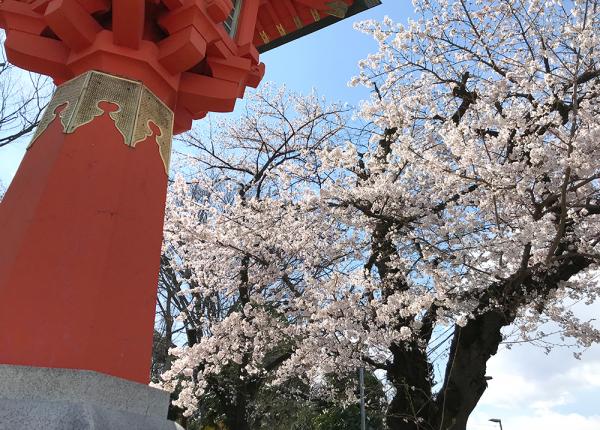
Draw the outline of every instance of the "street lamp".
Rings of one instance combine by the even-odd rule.
[[[488,420],[495,423],[498,423],[500,428],[500,430],[503,430],[502,423],[501,419],[493,418]]]

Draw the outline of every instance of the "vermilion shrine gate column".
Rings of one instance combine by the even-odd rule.
[[[17,174],[0,206],[0,365],[91,370],[144,384],[149,381],[156,290],[172,135],[191,129],[192,120],[204,117],[207,112],[229,112],[248,86],[257,87],[265,71],[259,60],[259,53],[378,3],[370,0],[43,0],[0,0],[0,25],[6,32],[5,48],[10,61],[21,68],[51,76],[58,87],[40,123]]]

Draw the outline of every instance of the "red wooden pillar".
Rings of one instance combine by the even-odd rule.
[[[201,117],[208,111],[229,111],[247,85],[258,85],[264,69],[256,55],[247,58],[248,48],[240,50],[221,25],[233,6],[230,0],[111,1],[107,0],[0,0],[0,26],[7,31],[6,50],[12,64],[52,76],[59,86],[37,130],[32,143],[0,207],[0,364],[92,370],[143,383],[149,382],[157,281],[172,134],[190,129],[192,120]]]
[[[149,379],[155,299],[172,132],[182,133],[207,112],[230,112],[247,87],[257,87],[265,72],[257,47],[283,37],[288,41],[300,36],[296,31],[329,15],[341,17],[356,0],[243,0],[237,36],[232,38],[222,25],[232,11],[232,0],[0,0],[0,27],[6,30],[5,48],[10,62],[22,68],[51,76],[59,86],[0,208],[0,364],[8,364],[94,370],[145,384]]]
[[[159,264],[172,122],[172,112],[139,83],[91,71],[59,89],[0,207],[0,226],[2,241],[0,251],[0,363],[22,365],[93,370],[143,383],[149,381],[157,277]]]

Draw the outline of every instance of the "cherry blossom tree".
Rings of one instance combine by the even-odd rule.
[[[176,317],[178,327],[184,327],[186,349],[174,354],[182,356],[167,374],[176,378],[182,374],[200,381],[202,387],[183,382],[177,405],[192,413],[198,393],[214,395],[227,412],[224,420],[229,428],[244,429],[259,426],[260,417],[253,413],[253,403],[270,374],[292,355],[290,331],[293,325],[278,306],[302,295],[305,285],[303,264],[307,257],[313,262],[310,268],[313,277],[324,276],[332,259],[339,258],[343,231],[323,232],[320,212],[302,211],[303,202],[294,192],[307,184],[317,188],[326,179],[318,166],[317,149],[342,139],[348,132],[345,119],[347,108],[337,105],[323,106],[316,96],[301,97],[268,87],[253,97],[246,113],[238,120],[228,123],[219,123],[204,136],[191,134],[186,141],[194,150],[194,157],[185,159],[187,182],[182,175],[176,179],[168,206],[161,285],[170,284],[171,293],[161,293],[159,300],[160,312],[163,316],[170,300],[177,308],[160,322]],[[298,243],[299,234],[312,242],[331,243],[329,250],[320,245],[319,255]],[[296,384],[288,384],[283,388],[301,393]],[[180,328],[171,326],[170,333]]]
[[[187,169],[175,182],[167,215],[165,248],[177,273],[185,273],[189,304],[181,318],[197,317],[203,329],[194,344],[173,349],[172,368],[163,375],[165,386],[180,392],[176,404],[193,414],[213,378],[233,363],[239,370],[238,380],[250,384],[277,386],[298,377],[310,388],[303,395],[327,397],[332,394],[327,375],[352,371],[363,365],[379,373],[390,388],[386,425],[391,429],[465,429],[470,415],[487,387],[486,363],[498,350],[511,326],[522,341],[545,342],[545,326],[551,322],[574,347],[585,348],[600,339],[591,322],[578,320],[569,308],[573,302],[593,302],[598,296],[598,280],[594,278],[600,257],[600,64],[600,6],[596,0],[438,0],[415,0],[417,19],[402,25],[391,20],[362,22],[357,27],[377,39],[380,50],[361,63],[360,75],[352,81],[373,89],[373,99],[363,104],[359,118],[352,121],[337,107],[328,107],[314,97],[303,98],[267,91],[259,94],[239,120],[217,126],[217,132],[207,140],[192,135],[189,140],[196,148],[197,173]],[[219,309],[218,319],[193,310],[197,303],[211,303]],[[236,391],[234,404],[245,410],[251,389]]]

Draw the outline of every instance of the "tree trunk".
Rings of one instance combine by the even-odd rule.
[[[432,369],[427,359],[427,355],[415,344],[411,344],[410,349],[397,345],[392,345],[393,360],[387,371],[388,378],[395,388],[396,393],[387,411],[386,422],[390,430],[416,430],[425,428],[419,424],[421,420],[428,421],[433,404],[432,399]]]
[[[226,417],[225,422],[227,429],[244,430],[251,430],[250,424],[248,420],[247,413],[247,406],[245,400],[237,398],[235,407],[227,413]]]
[[[258,421],[252,422],[254,402],[258,393],[260,385],[259,381],[255,380],[251,380],[241,384],[240,385],[236,393],[234,403],[226,413],[225,423],[228,429],[235,430],[250,430],[253,428],[258,428],[260,424]]]
[[[487,382],[485,378],[487,361],[495,354],[502,339],[501,331],[502,327],[511,323],[503,314],[497,311],[489,311],[468,322],[464,328],[456,326],[447,365],[445,382],[436,399],[437,415],[434,428],[442,430],[466,430],[467,421],[487,387]]]
[[[496,353],[502,339],[501,332],[502,327],[507,324],[506,319],[501,313],[494,311],[483,314],[471,321],[463,328],[456,326],[447,365],[445,383],[437,396],[433,397],[431,367],[426,354],[415,347],[409,351],[395,347],[393,362],[388,370],[388,377],[396,389],[396,393],[388,409],[386,420],[389,430],[465,430],[468,418],[487,387],[486,374],[486,364],[489,358]]]

